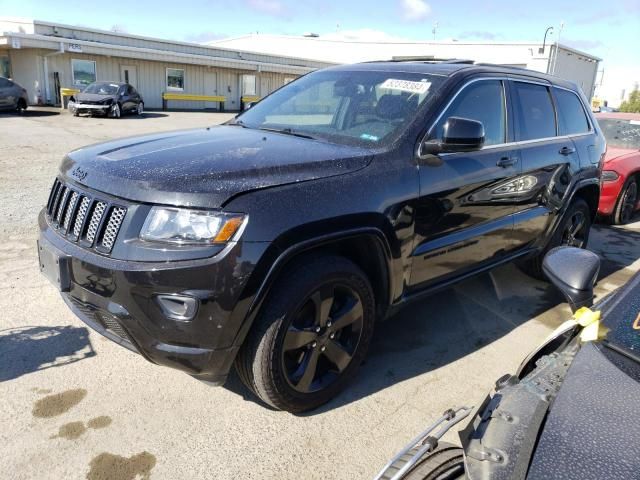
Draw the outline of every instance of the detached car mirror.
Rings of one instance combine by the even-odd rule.
[[[458,117],[449,117],[443,127],[443,136],[441,140],[431,140],[422,144],[420,151],[420,155],[445,153],[468,152],[478,150],[483,147],[485,135],[484,128],[482,122],[470,119]]]
[[[551,282],[563,293],[574,312],[583,306],[590,307],[593,303],[593,291],[600,267],[600,259],[596,254],[590,251],[573,247],[558,247],[549,251],[544,258],[542,268],[544,273]]]

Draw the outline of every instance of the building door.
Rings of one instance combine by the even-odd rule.
[[[121,75],[121,81],[127,83],[131,85],[136,89],[138,88],[137,79],[137,66],[120,65]]]
[[[204,77],[204,95],[218,95],[217,86],[217,76],[216,72],[205,72]],[[219,102],[205,102],[205,109],[219,109]]]
[[[220,81],[222,89],[219,94],[226,96],[225,109],[228,110],[240,110],[239,83],[239,78],[237,74],[233,73],[226,73]]]
[[[271,91],[270,82],[270,78],[262,76],[260,79],[260,90],[259,95],[263,98],[267,96]]]

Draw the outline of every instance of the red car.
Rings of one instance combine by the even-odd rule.
[[[615,224],[625,224],[629,222],[640,206],[638,190],[640,181],[640,113],[601,113],[595,115],[607,142],[607,150],[602,175],[602,185],[599,202],[598,213]]]

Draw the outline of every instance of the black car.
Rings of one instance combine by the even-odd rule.
[[[533,274],[541,275],[541,258],[548,249],[563,244],[585,247],[598,206],[600,169],[606,145],[584,97],[574,84],[533,72],[499,66],[415,61],[366,63],[317,71],[288,84],[225,125],[108,142],[76,150],[64,158],[46,206],[39,217],[41,268],[55,283],[74,312],[91,327],[155,363],[175,368],[214,384],[224,383],[234,362],[242,381],[266,403],[296,413],[313,408],[333,398],[353,377],[366,354],[376,320],[388,317],[408,302],[503,263],[518,260]]]
[[[95,82],[90,84],[80,92],[71,97],[68,106],[69,111],[75,116],[81,114],[96,114],[108,116],[114,118],[120,118],[123,114],[132,113],[141,116],[144,112],[144,101],[134,87],[127,83],[115,82]]]
[[[640,426],[638,422],[637,399],[640,394],[640,273],[636,274],[626,285],[591,309],[593,286],[599,271],[599,259],[594,253],[569,247],[561,247],[550,251],[544,264],[545,271],[554,284],[565,294],[574,312],[574,319],[565,322],[537,349],[524,360],[515,375],[508,374],[498,379],[493,390],[475,410],[465,407],[449,410],[431,427],[414,439],[376,475],[376,480],[495,479],[565,479],[569,480],[640,479],[640,458],[634,446],[640,441]],[[462,448],[439,441],[446,431],[469,416],[471,420],[460,433]]]

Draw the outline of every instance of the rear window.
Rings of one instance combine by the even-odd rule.
[[[640,116],[638,120],[611,118],[598,118],[598,122],[609,147],[623,148],[628,149],[640,149]]]
[[[559,125],[559,131],[560,135],[569,135],[585,133],[589,131],[589,124],[583,107],[581,102],[575,93],[566,90],[558,89],[554,89],[557,101],[557,105]]]
[[[521,82],[514,82],[514,95],[516,126],[516,140],[523,141],[552,137],[556,136],[556,126],[553,106],[549,90],[546,86]]]

